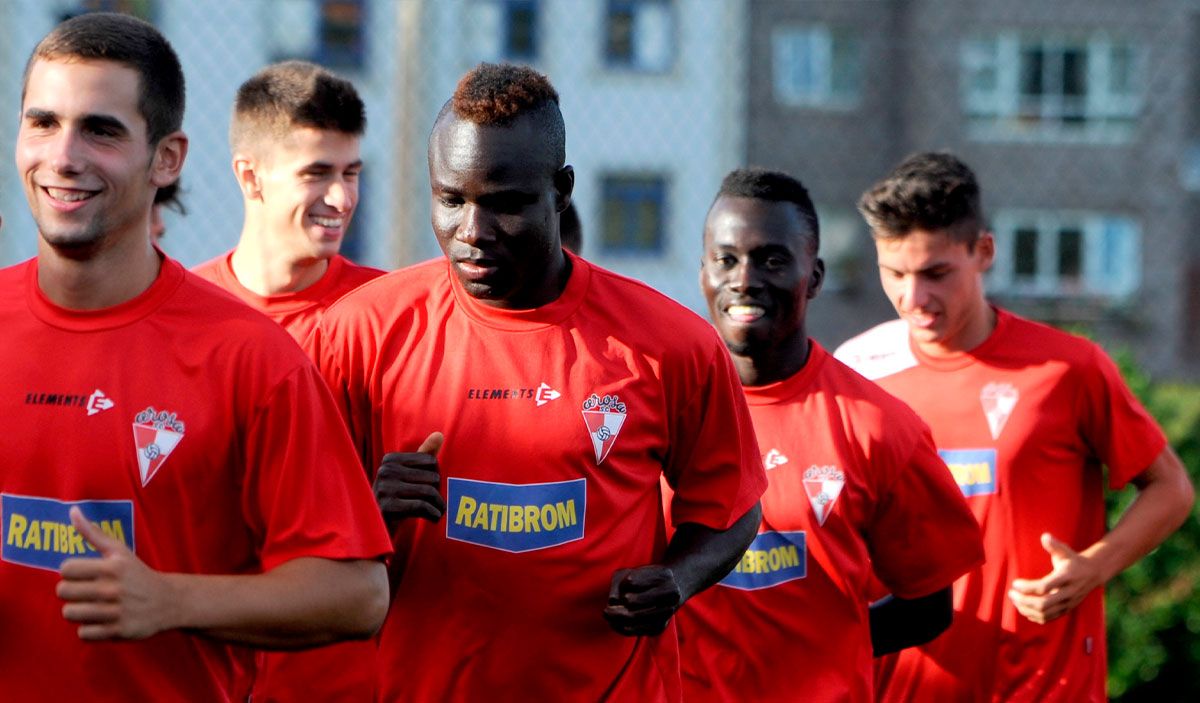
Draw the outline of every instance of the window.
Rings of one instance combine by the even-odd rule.
[[[673,9],[670,0],[608,0],[605,21],[605,61],[610,67],[647,72],[665,72],[671,69],[674,60]]]
[[[1131,44],[1100,36],[1087,39],[1059,39],[1022,37],[1015,34],[1004,34],[994,37],[971,39],[963,47],[963,83],[965,110],[978,133],[1062,139],[1128,140],[1142,102],[1140,53]]]
[[[359,69],[365,64],[365,0],[274,0],[270,7],[272,37],[275,59],[302,58],[336,69]]]
[[[473,48],[477,61],[499,61],[503,60],[529,62],[536,61],[538,53],[538,28],[539,6],[538,0],[474,0],[471,6],[472,21],[467,23],[466,30],[468,34],[467,45]]]
[[[1136,224],[1129,218],[1086,212],[1030,211],[1002,211],[996,219],[997,258],[989,279],[994,291],[1002,294],[1123,298],[1135,292],[1140,282],[1140,235]]]
[[[858,285],[865,257],[872,244],[862,217],[855,210],[838,207],[828,207],[816,205],[820,230],[820,240],[819,255],[826,263],[826,274],[821,290],[829,292],[852,289]]]
[[[604,178],[602,182],[603,212],[603,227],[600,245],[605,253],[657,253],[663,250],[663,234],[665,226],[665,205],[667,186],[665,178],[655,175],[612,175]]]
[[[848,31],[821,26],[782,28],[772,34],[773,80],[776,100],[785,105],[845,108],[857,105],[861,91],[862,74],[861,43],[857,37]]]

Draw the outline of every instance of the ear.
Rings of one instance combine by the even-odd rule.
[[[814,262],[809,282],[807,293],[807,298],[811,300],[817,296],[823,284],[825,273],[825,263],[822,258],[818,257]]]
[[[246,200],[256,200],[261,198],[261,183],[258,171],[258,161],[253,156],[240,152],[234,154],[232,165],[238,184]]]
[[[575,180],[574,175],[573,167],[569,165],[565,165],[554,174],[553,179],[553,183],[555,190],[555,198],[556,212],[561,213],[566,210],[571,200]]]
[[[155,186],[160,188],[165,187],[179,180],[188,149],[188,137],[181,131],[177,131],[162,138],[155,147],[155,152],[151,165],[151,181]]]
[[[975,253],[978,269],[981,274],[986,272],[990,269],[994,262],[996,252],[994,234],[988,230],[982,230],[975,244]]]

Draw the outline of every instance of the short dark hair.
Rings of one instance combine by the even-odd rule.
[[[153,202],[154,205],[160,205],[171,209],[181,214],[187,215],[187,211],[180,196],[181,195],[180,182],[177,180],[166,186],[157,189]]]
[[[736,169],[728,173],[722,181],[717,197],[741,197],[776,202],[786,202],[795,205],[802,219],[809,226],[811,251],[815,254],[819,249],[819,221],[812,201],[806,188],[799,180],[784,172],[752,167]]]
[[[509,127],[519,118],[530,116],[545,139],[545,144],[557,166],[565,164],[565,124],[561,113],[558,93],[545,75],[529,67],[504,63],[499,64],[481,63],[461,78],[452,97],[439,112],[438,121],[451,111],[459,118],[479,125]]]
[[[866,191],[859,200],[858,207],[875,237],[886,238],[903,237],[915,229],[944,233],[972,249],[985,225],[979,185],[974,174],[966,164],[949,152],[922,152],[908,156],[882,180]]]
[[[96,61],[112,61],[134,69],[139,77],[138,111],[146,122],[149,143],[154,146],[165,136],[181,129],[185,104],[185,83],[181,65],[175,52],[163,35],[149,23],[131,16],[114,13],[88,13],[66,20],[58,25],[34,48],[25,67],[22,90],[22,103],[30,74],[35,61],[68,58]]]
[[[278,140],[297,126],[338,132],[359,137],[365,132],[366,121],[364,104],[352,83],[315,64],[304,61],[291,60],[270,65],[257,73],[239,87],[235,101],[230,130],[230,142],[235,149],[263,139]]]

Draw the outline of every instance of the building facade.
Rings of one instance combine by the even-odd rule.
[[[984,205],[998,243],[997,263],[988,279],[989,297],[1021,314],[1089,332],[1113,348],[1129,348],[1155,375],[1200,377],[1200,359],[1192,352],[1200,330],[1200,246],[1192,234],[1200,219],[1200,5],[1190,0],[1101,1],[865,0],[750,1],[748,162],[792,171],[809,185],[826,224],[823,246],[832,284],[810,312],[814,335],[832,344],[893,315],[878,286],[873,250],[866,229],[852,209],[859,194],[905,155],[920,150],[950,149],[976,170],[984,191]]]

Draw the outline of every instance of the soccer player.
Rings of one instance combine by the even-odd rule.
[[[743,168],[727,174],[706,219],[700,280],[709,311],[741,377],[769,481],[759,533],[735,570],[718,585],[693,599],[678,614],[686,701],[763,700],[872,701],[872,639],[878,652],[927,641],[947,627],[951,615],[950,586],[955,578],[984,559],[979,531],[949,472],[937,455],[928,428],[907,407],[837,361],[806,334],[806,309],[821,287],[825,266],[818,256],[819,226],[805,186],[785,173]],[[867,587],[872,571],[899,597],[867,613]]]
[[[243,195],[245,215],[241,237],[235,249],[197,267],[195,271],[280,323],[299,343],[304,340],[325,308],[345,293],[383,272],[354,264],[338,253],[356,207],[361,169],[360,140],[366,125],[363,102],[351,83],[312,63],[288,61],[268,66],[240,86],[235,102],[230,132],[234,172]]]
[[[376,496],[395,533],[395,593],[380,643],[382,700],[680,700],[678,655],[672,615],[684,602],[725,575],[754,536],[765,479],[735,373],[711,326],[650,288],[591,265],[561,248],[558,219],[573,192],[573,169],[564,164],[565,132],[556,92],[545,76],[525,67],[483,64],[466,74],[436,120],[428,145],[433,229],[446,257],[374,279],[331,306],[309,340],[310,351],[343,405],[350,428],[375,476]],[[668,544],[659,481],[664,474],[676,492],[671,508],[677,531]]]
[[[181,130],[185,83],[175,51],[151,25],[124,15],[86,14],[59,25],[36,46],[25,70],[16,162],[39,234],[37,258],[0,271],[0,323],[16,342],[3,347],[0,406],[7,427],[0,448],[0,676],[10,700],[228,700],[246,696],[235,676],[253,646],[295,648],[372,635],[386,612],[388,538],[328,389],[308,358],[279,328],[162,255],[150,242],[149,219],[155,191],[179,178],[189,143]]]
[[[286,61],[265,67],[238,88],[230,129],[233,170],[243,194],[245,215],[240,241],[235,249],[193,270],[277,322],[299,342],[303,342],[326,307],[352,289],[384,272],[355,264],[338,253],[358,201],[358,187],[361,168],[360,141],[366,125],[364,105],[353,84],[318,66],[304,61]],[[255,701],[370,700],[374,699],[375,647],[373,642],[349,642],[299,653],[267,653],[259,656],[254,688]]]
[[[858,205],[873,233],[883,289],[900,316],[847,342],[837,354],[912,407],[931,427],[937,444],[983,530],[987,562],[955,582],[955,620],[947,632],[925,646],[903,651],[879,668],[883,701],[1010,701],[1069,702],[1105,700],[1106,660],[1103,585],[1169,536],[1189,514],[1194,493],[1183,467],[1160,429],[1130,392],[1112,361],[1095,343],[1022,318],[987,302],[982,278],[995,257],[995,243],[986,227],[977,180],[969,167],[947,152],[912,155],[863,195]],[[1132,481],[1139,494],[1114,527],[1106,531],[1102,466],[1107,467],[1108,486],[1116,491]]]

